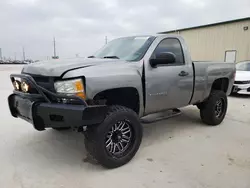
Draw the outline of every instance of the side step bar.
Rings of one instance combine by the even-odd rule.
[[[171,118],[177,116],[181,114],[181,111],[178,109],[173,109],[171,110],[170,110],[163,112],[151,114],[141,118],[141,123],[148,124],[163,120]]]

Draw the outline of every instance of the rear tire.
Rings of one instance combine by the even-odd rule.
[[[138,117],[136,113],[132,110],[122,106],[110,106],[106,117],[103,122],[99,125],[95,125],[89,126],[85,135],[85,145],[86,149],[89,153],[94,158],[103,166],[107,168],[116,168],[121,166],[129,162],[134,156],[138,150],[141,143],[142,138],[143,130]]]
[[[213,90],[215,91],[212,91],[209,97],[205,102],[200,105],[200,116],[202,120],[205,124],[214,126],[218,125],[223,121],[227,111],[227,106],[228,106],[226,93],[222,91],[218,90]]]

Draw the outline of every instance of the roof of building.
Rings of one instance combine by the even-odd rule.
[[[165,34],[178,31],[182,31],[186,30],[195,29],[207,27],[214,26],[218,25],[231,23],[243,21],[248,20],[250,20],[250,17],[246,17],[244,18],[237,19],[226,21],[220,22],[209,24],[197,26],[185,28],[178,29],[172,30],[161,32],[158,33],[161,34]]]

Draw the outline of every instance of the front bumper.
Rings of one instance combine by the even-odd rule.
[[[232,93],[245,94],[250,94],[250,84],[234,84],[232,89]]]
[[[34,128],[40,131],[51,127],[55,128],[64,127],[69,127],[76,128],[82,126],[97,124],[101,123],[104,119],[106,115],[107,111],[107,106],[103,105],[88,106],[86,102],[81,99],[77,97],[71,96],[57,95],[56,93],[52,93],[41,87],[37,85],[34,81],[31,76],[20,74],[22,75],[11,75],[11,81],[17,77],[27,80],[32,85],[37,88],[38,94],[32,94],[24,93],[16,91],[8,97],[8,102],[10,111],[13,117],[18,117],[23,119],[34,125]],[[72,99],[78,99],[83,103],[77,104],[64,104],[55,102],[49,99],[53,98],[56,99]]]

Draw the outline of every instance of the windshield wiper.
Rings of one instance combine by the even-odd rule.
[[[106,58],[117,59],[121,59],[119,57],[115,56],[105,56],[102,58]]]
[[[91,55],[93,56],[88,56],[88,58],[95,58],[95,56]]]

